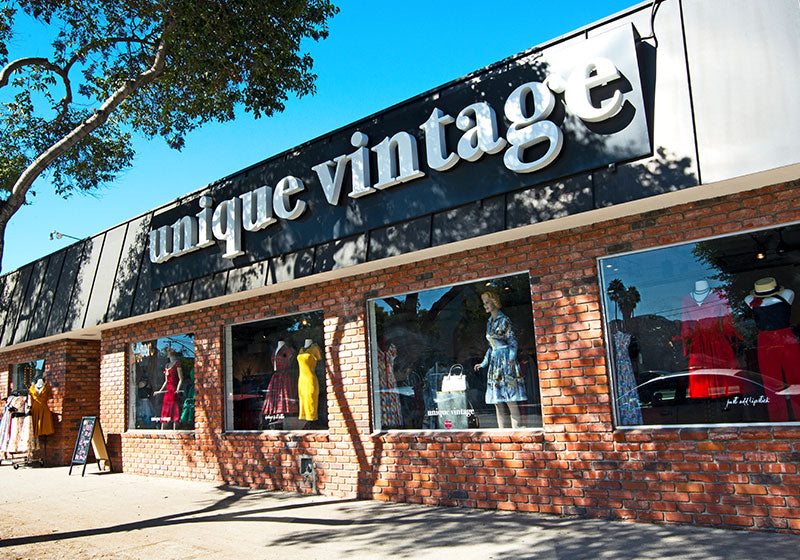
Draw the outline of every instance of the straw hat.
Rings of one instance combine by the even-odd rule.
[[[777,283],[774,277],[766,277],[756,281],[754,285],[754,289],[751,293],[753,296],[762,298],[770,296],[780,292],[782,288]]]

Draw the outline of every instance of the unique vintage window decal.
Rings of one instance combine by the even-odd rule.
[[[602,259],[600,265],[605,304],[607,340],[613,371],[614,401],[618,426],[766,422],[800,422],[800,312],[794,297],[800,286],[800,226],[794,225]]]
[[[371,363],[374,425],[378,429],[458,429],[525,428],[541,426],[541,408],[535,352],[529,278],[526,273],[378,299],[369,302]]]

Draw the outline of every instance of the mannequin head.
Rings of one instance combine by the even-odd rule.
[[[695,286],[694,291],[697,293],[703,293],[708,291],[709,289],[709,284],[707,280],[699,280],[695,282]]]
[[[313,339],[308,338],[306,339],[305,339],[303,347],[306,348],[307,348],[311,347],[314,343]]]
[[[43,390],[44,384],[45,382],[43,377],[40,377],[35,381],[34,386],[35,387],[37,391],[41,392],[42,388]]]
[[[493,315],[499,310],[500,310],[502,306],[498,295],[492,292],[485,292],[481,294],[481,298],[485,311]]]

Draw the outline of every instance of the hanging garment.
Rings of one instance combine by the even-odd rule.
[[[275,416],[283,414],[293,414],[298,412],[298,405],[297,388],[292,371],[293,360],[295,356],[295,350],[284,344],[276,353],[273,359],[273,374],[268,386],[262,411],[263,416]]]
[[[748,303],[753,311],[758,330],[757,349],[759,367],[765,386],[778,391],[789,385],[800,384],[800,345],[790,326],[791,305],[780,295],[773,295],[779,302],[762,306],[763,298],[755,298]],[[776,422],[789,421],[786,398],[779,395],[767,395],[769,399],[767,406],[770,421]],[[800,395],[790,395],[790,401],[795,421],[800,421]]]
[[[35,385],[32,385],[29,390],[31,401],[32,427],[36,437],[49,435],[54,433],[54,426],[51,412],[48,405],[48,401],[52,396],[52,391],[49,384],[45,382],[41,391],[37,391]]]
[[[178,372],[179,362],[176,362],[170,367],[165,368],[166,384],[160,418],[160,422],[175,422],[179,420],[180,411],[178,406],[176,393],[179,380]]]
[[[526,401],[527,397],[525,383],[516,362],[517,344],[509,318],[499,311],[495,317],[489,317],[486,328],[486,337],[489,347],[479,367],[487,367],[487,385],[485,400],[487,404],[494,404],[503,402]]]
[[[188,377],[188,387],[185,393],[185,397],[182,408],[180,419],[182,423],[193,425],[195,416],[195,397],[194,368],[191,368]]]
[[[153,408],[151,404],[151,400],[153,393],[152,387],[147,379],[137,384],[136,424],[136,428],[148,428],[152,427],[154,412]]]
[[[387,350],[378,350],[377,355],[381,413],[381,428],[397,428],[403,425],[402,409],[396,382],[394,371],[394,361],[397,355],[397,347],[392,343]]]
[[[297,356],[297,360],[299,368],[298,386],[299,406],[299,419],[311,421],[317,420],[318,414],[318,407],[319,385],[315,370],[317,362],[322,359],[321,353],[319,348],[315,343],[311,346],[302,350]]]
[[[0,452],[6,452],[10,437],[11,427],[12,413],[15,409],[14,400],[20,397],[9,396],[6,401],[2,418],[0,421]]]
[[[734,328],[730,306],[726,295],[722,290],[716,289],[710,292],[705,299],[698,303],[689,293],[682,300],[681,327],[681,334],[684,344],[684,352],[688,359],[690,372],[709,369],[720,369],[739,370],[740,366],[731,345],[733,340],[741,340],[741,336]],[[709,374],[698,371],[696,375],[689,375],[689,398],[720,397],[738,393],[741,385],[729,376]]]
[[[4,435],[4,440],[0,447],[0,451],[7,453],[25,453],[38,448],[38,440],[34,437],[32,418],[30,414],[30,406],[27,396],[17,396],[13,397],[9,397],[7,405],[10,419],[7,435]]]
[[[629,351],[632,335],[624,332],[615,332],[613,341],[616,370],[617,394],[619,395],[617,401],[620,424],[625,426],[642,424],[643,420],[634,371]]]

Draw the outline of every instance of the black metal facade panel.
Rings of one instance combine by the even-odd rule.
[[[160,297],[158,301],[158,309],[161,310],[172,308],[189,303],[192,290],[192,281],[188,281],[182,283],[167,287],[161,290]]]
[[[587,175],[581,175],[567,180],[530,188],[507,195],[507,228],[512,229],[523,226],[564,217],[593,209],[593,190],[591,177]]]
[[[17,323],[23,305],[24,295],[27,291],[35,264],[33,263],[22,268],[12,294],[11,295],[2,338],[0,345],[5,346],[11,345],[14,341]]]
[[[226,294],[230,295],[255,289],[265,286],[268,280],[269,268],[269,261],[265,261],[232,270],[228,274],[226,289]]]
[[[299,251],[278,257],[270,260],[270,273],[268,277],[268,283],[271,284],[290,281],[310,275],[314,273],[314,249]]]
[[[141,274],[142,260],[146,258],[145,251],[151,216],[145,215],[129,222],[127,228],[115,279],[107,314],[107,321],[114,321],[130,317],[136,291],[137,283]],[[150,286],[149,278],[141,280]]]
[[[126,234],[127,225],[123,224],[106,232],[98,262],[97,269],[88,302],[83,327],[89,327],[105,323],[112,291],[119,268],[121,250]]]
[[[145,314],[156,311],[159,307],[159,302],[162,290],[153,290],[151,287],[150,277],[152,264],[146,254],[142,260],[131,312],[131,316],[136,316]]]
[[[68,307],[64,324],[64,332],[77,330],[83,327],[84,320],[90,297],[102,250],[105,234],[101,234],[85,241],[84,248],[79,264],[74,287]]]
[[[368,259],[372,261],[388,257],[400,255],[430,247],[431,243],[431,216],[426,216],[421,218],[375,230],[370,233],[368,249]]]
[[[88,240],[74,244],[66,249],[64,263],[53,300],[52,308],[50,313],[45,334],[48,336],[64,333],[64,325],[71,302],[71,298],[80,267],[83,251]]]
[[[35,261],[28,287],[25,293],[19,319],[18,319],[13,342],[18,343],[25,341],[28,337],[28,331],[30,327],[32,317],[39,304],[39,298],[43,285],[49,257]]]
[[[295,198],[308,204],[302,216],[292,221],[281,220],[259,231],[242,233],[244,255],[231,259],[224,259],[218,246],[210,246],[154,265],[152,279],[154,288],[249,264],[378,229],[388,224],[400,223],[537,184],[546,184],[563,177],[649,154],[651,146],[643,97],[654,93],[642,91],[633,30],[630,24],[564,48],[555,47],[487,70],[377,115],[374,119],[347,126],[332,135],[273,158],[210,187],[207,192],[216,205],[265,185],[275,187],[282,178],[290,175],[301,180],[305,189]],[[495,112],[500,136],[507,137],[511,122],[504,119],[504,105],[510,93],[519,86],[558,74],[564,79],[591,58],[601,56],[614,61],[622,77],[594,92],[601,100],[619,90],[625,99],[620,112],[605,122],[588,122],[575,116],[560,97],[548,119],[563,133],[563,144],[557,159],[530,174],[511,171],[504,163],[504,149],[493,154],[485,153],[474,161],[462,160],[450,169],[438,171],[427,166],[425,135],[420,128],[437,108],[451,117],[476,102],[486,102]],[[401,132],[412,135],[416,143],[421,176],[356,199],[349,196],[352,179],[351,164],[346,165],[338,204],[329,204],[313,166],[355,153],[350,137],[357,132],[367,135],[367,149]],[[153,228],[171,225],[183,216],[195,216],[200,210],[197,196],[154,217]],[[446,151],[453,152],[465,133],[453,125],[445,127]],[[378,168],[377,152],[367,150],[373,185],[377,182]],[[529,148],[526,158],[533,160],[544,154],[549,142]]]
[[[49,256],[46,272],[42,283],[42,287],[28,333],[27,340],[34,340],[43,337],[45,334],[50,313],[53,306],[56,290],[62,270],[67,252],[65,249]]]
[[[441,245],[504,230],[505,194],[433,215],[432,245]]]
[[[367,254],[367,238],[366,234],[356,236],[331,242],[317,246],[315,253],[314,272],[317,273],[325,272],[356,265],[366,262]]]
[[[228,272],[223,272],[212,275],[196,279],[193,283],[191,291],[191,302],[197,302],[225,295],[225,291],[228,274]]]
[[[10,303],[11,295],[15,286],[19,271],[15,271],[0,277],[0,340],[2,340],[4,326]]]

